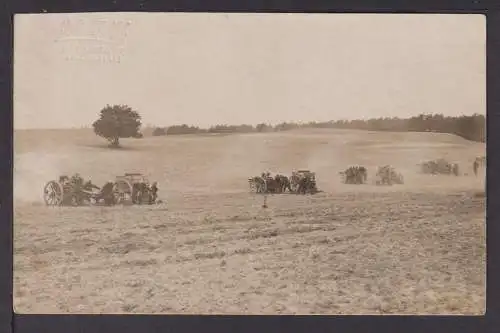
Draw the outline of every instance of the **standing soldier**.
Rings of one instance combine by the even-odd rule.
[[[84,181],[82,177],[81,177],[79,173],[75,173],[71,178],[70,182],[72,186],[73,197],[77,205],[81,205],[83,201],[82,191],[83,189]]]
[[[151,190],[151,204],[155,203],[157,200],[158,187],[158,183],[156,181],[154,182],[153,182],[150,188]]]
[[[99,195],[99,199],[102,199],[106,205],[112,205],[116,203],[116,199],[114,193],[114,183],[112,180],[108,180],[103,186],[100,191]]]

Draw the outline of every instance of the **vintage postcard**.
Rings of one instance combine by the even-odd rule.
[[[14,97],[14,308],[17,313],[292,314],[483,314],[485,310],[486,28],[484,15],[137,13],[25,14],[15,16]]]

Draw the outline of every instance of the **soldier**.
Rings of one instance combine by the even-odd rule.
[[[105,205],[111,205],[115,203],[115,197],[113,192],[114,186],[114,182],[110,180],[111,181],[109,181],[105,183],[100,191],[99,198],[104,200]]]
[[[302,194],[306,194],[307,191],[310,190],[310,178],[307,176],[305,176],[301,178],[299,182],[299,188],[298,193]]]
[[[150,188],[151,188],[151,204],[156,202],[157,198],[158,187],[158,183],[156,181],[154,182],[153,182]]]
[[[83,189],[88,191],[92,191],[94,189],[100,190],[100,188],[94,184],[93,184],[91,180],[89,180],[83,185]]]
[[[59,182],[63,187],[64,191],[66,191],[70,189],[71,187],[70,180],[68,176],[67,175],[63,175],[59,177]]]
[[[72,184],[77,186],[82,187],[83,185],[84,180],[83,179],[80,175],[79,173],[75,173],[71,178],[71,180]]]
[[[363,166],[362,165],[359,169],[359,170],[361,174],[361,182],[363,183],[367,181],[367,169]]]
[[[78,205],[81,205],[83,201],[83,193],[82,195],[83,184],[84,180],[83,179],[80,175],[79,173],[76,173],[71,177],[70,182],[72,189],[72,196],[76,202],[74,202]]]
[[[142,203],[142,199],[144,192],[144,188],[145,184],[143,183],[135,183],[131,186],[133,186],[132,191],[132,203],[136,204],[140,204]]]
[[[474,163],[473,164],[473,169],[475,176],[477,176],[479,164],[478,159],[475,159]]]

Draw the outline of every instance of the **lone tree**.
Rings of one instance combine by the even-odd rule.
[[[93,123],[93,126],[95,134],[108,140],[111,147],[119,147],[119,138],[139,138],[143,136],[139,131],[141,124],[141,117],[137,111],[126,105],[106,105],[100,112],[100,118]]]

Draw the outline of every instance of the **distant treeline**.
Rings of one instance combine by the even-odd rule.
[[[402,132],[406,131],[423,132],[434,132],[455,134],[469,140],[474,141],[485,142],[485,133],[486,121],[484,115],[476,114],[470,116],[446,117],[440,114],[422,114],[415,117],[407,118],[400,118],[396,117],[388,118],[375,118],[364,120],[343,120],[323,122],[315,122],[301,123],[285,122],[278,124],[272,125],[261,123],[255,126],[246,124],[240,125],[216,125],[206,129],[194,126],[182,125],[176,125],[164,128],[160,127],[156,127],[153,131],[152,136],[173,135],[211,133],[215,134],[230,133],[247,133],[270,132],[284,131],[301,128],[325,128],[354,129],[376,131],[387,131]]]

